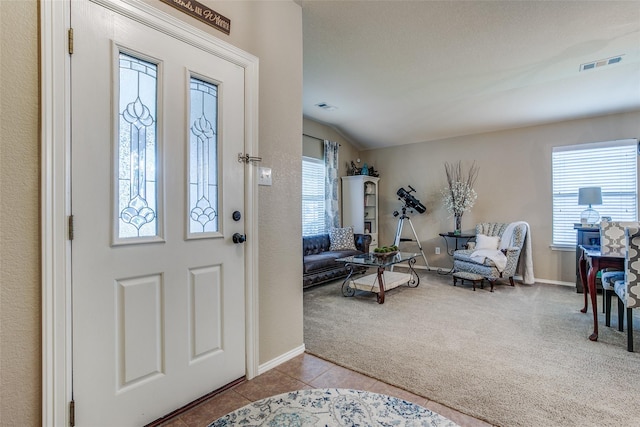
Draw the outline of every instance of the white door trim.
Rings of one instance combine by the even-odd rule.
[[[44,0],[40,2],[41,98],[41,186],[42,352],[42,426],[69,425],[69,403],[72,397],[71,262],[71,246],[68,237],[68,217],[70,213],[70,137],[70,59],[67,47],[71,0],[57,1]],[[258,58],[208,34],[138,0],[90,0],[198,47],[245,68],[245,152],[258,157]],[[258,224],[258,199],[256,166],[251,164],[245,167],[245,228],[248,238],[245,244],[246,344],[246,374],[249,379],[258,375]]]

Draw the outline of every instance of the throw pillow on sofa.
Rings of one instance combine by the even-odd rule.
[[[499,246],[500,240],[500,236],[489,236],[481,234],[476,235],[476,242],[475,249],[477,250],[484,249],[497,250]]]
[[[347,250],[356,250],[354,239],[354,234],[353,227],[347,227],[343,228],[331,228],[329,233],[330,241],[330,251]]]

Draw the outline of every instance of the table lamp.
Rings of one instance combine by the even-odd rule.
[[[592,205],[598,205],[602,204],[601,187],[584,187],[579,189],[579,196],[578,205],[588,205],[588,208],[582,211],[580,219],[581,219],[581,223],[594,224],[598,222],[600,218],[599,212],[592,208]]]

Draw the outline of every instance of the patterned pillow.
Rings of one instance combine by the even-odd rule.
[[[329,233],[330,241],[330,251],[339,250],[346,250],[350,249],[355,250],[354,234],[353,227],[347,227],[343,228],[331,228]]]

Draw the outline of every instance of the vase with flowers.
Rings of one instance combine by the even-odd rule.
[[[455,217],[454,230],[454,234],[460,234],[462,229],[461,220],[464,213],[472,208],[477,198],[477,194],[473,187],[478,175],[478,168],[474,162],[466,175],[464,174],[461,161],[459,161],[455,164],[444,163],[448,186],[442,190],[443,202],[446,208],[449,213],[449,217]]]

